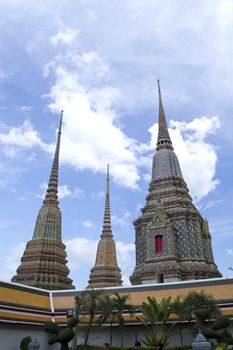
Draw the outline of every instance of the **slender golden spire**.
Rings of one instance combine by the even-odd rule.
[[[59,203],[58,198],[58,180],[59,160],[60,144],[63,115],[63,109],[61,112],[60,123],[59,127],[57,140],[54,158],[51,172],[49,180],[47,192],[45,198],[43,202],[44,206],[55,206],[57,207]]]
[[[107,164],[107,168],[106,187],[106,194],[105,205],[104,216],[103,227],[101,237],[111,236],[112,237],[111,221],[110,208],[110,195],[109,176],[109,164]]]
[[[116,248],[112,233],[111,225],[110,208],[110,201],[109,178],[109,163],[107,166],[106,190],[106,194],[104,216],[103,227],[97,249],[95,265],[91,270],[87,288],[96,288],[116,286],[122,286],[121,271],[117,263]]]
[[[160,82],[161,81],[157,80],[158,84],[158,88],[159,104],[159,126],[158,133],[157,146],[157,150],[161,149],[162,148],[169,148],[173,149],[172,144],[168,130],[167,125],[166,119],[163,107],[161,93],[160,86]]]
[[[62,217],[60,209],[58,205],[58,177],[59,157],[60,143],[62,123],[63,111],[61,111],[61,116],[54,158],[46,196],[37,216],[32,239],[28,241],[19,267],[15,276],[14,275],[11,281],[40,288],[51,289],[73,289],[72,280],[68,277],[69,271],[67,265],[65,246],[62,242]]]

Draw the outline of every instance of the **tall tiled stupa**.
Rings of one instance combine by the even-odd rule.
[[[72,280],[68,277],[69,271],[66,258],[65,246],[62,242],[61,225],[61,213],[58,200],[58,181],[59,159],[60,144],[62,123],[63,111],[61,117],[53,163],[47,191],[43,204],[38,214],[32,239],[27,244],[20,265],[17,269],[17,274],[12,278],[12,282],[16,282],[18,283],[51,290],[64,289],[73,289]]]
[[[136,240],[136,266],[133,273],[130,278],[132,284],[138,284],[170,282],[184,280],[213,278],[222,277],[214,261],[211,242],[211,237],[208,226],[208,222],[203,218],[193,203],[186,184],[183,178],[178,159],[174,152],[168,130],[161,97],[160,85],[158,80],[159,110],[159,126],[156,152],[153,158],[152,172],[152,176],[149,188],[149,192],[146,198],[146,204],[142,209],[142,215],[134,221]]]
[[[113,239],[111,224],[110,205],[109,175],[109,164],[107,167],[106,195],[104,217],[102,233],[98,244],[95,264],[91,271],[88,283],[88,288],[98,288],[116,286],[122,286],[122,279],[121,271],[117,263],[116,250],[115,243]]]

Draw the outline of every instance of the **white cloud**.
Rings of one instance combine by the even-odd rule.
[[[30,149],[36,146],[38,146],[44,149],[48,146],[42,142],[40,137],[38,133],[33,127],[30,122],[26,120],[21,126],[17,127],[9,127],[5,125],[1,125],[1,129],[0,136],[0,142],[4,145],[18,146],[24,148],[28,148]]]
[[[56,45],[60,43],[67,44],[69,44],[73,42],[76,37],[78,33],[78,30],[74,30],[70,28],[66,28],[64,31],[60,31],[55,35],[50,38],[50,42],[54,45]]]
[[[68,264],[70,268],[75,270],[78,267],[84,265],[90,266],[90,269],[94,264],[96,255],[96,251],[98,242],[97,240],[92,240],[80,237],[78,237],[73,239],[65,241],[66,249],[67,247],[67,254],[69,258],[68,260],[69,260]]]
[[[232,255],[233,257],[233,249],[231,248],[227,248],[226,250],[227,254]]]
[[[145,182],[149,184],[149,183],[151,180],[151,173],[146,173],[148,174],[143,174],[142,176]]]
[[[119,225],[122,229],[126,228],[129,224],[129,219],[131,215],[131,211],[130,213],[127,209],[122,216],[112,215],[111,220],[112,218],[112,224],[116,226],[118,226]]]
[[[0,81],[2,81],[8,79],[8,75],[7,75],[5,71],[4,73],[4,71],[0,69]]]
[[[83,222],[81,223],[84,228],[89,229],[93,227],[94,225],[91,221],[87,220],[83,220],[85,221],[81,221]]]
[[[0,231],[5,231],[5,230],[10,228],[13,227],[17,226],[17,222],[16,222],[12,220],[0,219]]]
[[[129,277],[132,273],[135,265],[135,245],[131,243],[125,243],[121,241],[117,241],[116,244],[117,258],[118,264],[121,269],[122,273],[123,285],[128,286],[126,285],[130,285],[129,278]]]
[[[206,210],[215,206],[223,201],[224,200],[217,200],[213,201],[215,200],[211,200],[209,201],[205,204],[205,205],[200,208],[204,208],[202,209]]]
[[[105,196],[105,192],[103,191],[97,191],[99,192],[94,192],[91,194],[91,198],[99,200],[102,200]]]
[[[57,111],[64,108],[64,119],[61,156],[62,161],[78,169],[87,169],[104,173],[106,172],[106,163],[110,163],[114,181],[131,188],[137,188],[137,182],[139,178],[139,173],[136,164],[136,159],[133,148],[136,143],[134,139],[128,137],[118,125],[119,115],[116,108],[120,98],[120,91],[112,86],[106,83],[110,73],[110,69],[106,62],[96,53],[92,52],[84,52],[81,54],[74,50],[68,50],[67,53],[56,57],[56,59],[45,67],[46,75],[52,76],[55,80],[49,94],[51,111]]]
[[[59,199],[60,199],[68,197],[71,197],[72,195],[72,191],[70,190],[68,185],[61,185],[60,187],[59,185],[58,192]]]
[[[88,276],[90,271],[90,270],[94,265],[96,257],[97,246],[98,242],[97,240],[88,239],[80,237],[75,238],[65,242],[67,250],[68,260],[68,264],[70,268],[74,271],[81,266],[88,271]],[[135,248],[134,244],[117,241],[116,244],[117,259],[119,267],[121,268],[124,282],[124,285],[129,285],[128,276],[131,274],[134,267],[135,259],[134,255],[135,253]],[[86,275],[86,282],[88,278]]]
[[[16,274],[16,270],[20,264],[20,260],[23,254],[26,245],[25,241],[24,243],[20,243],[16,246],[13,247],[9,253],[1,269],[1,279],[3,280],[10,281],[14,274],[15,275]]]
[[[62,186],[58,186],[58,195],[59,199],[62,199],[67,197],[70,198],[83,198],[84,194],[83,190],[77,188],[71,189],[70,189],[68,185],[60,185]]]
[[[9,158],[15,158],[17,154],[17,148],[14,146],[9,146],[7,145],[3,147],[3,151],[6,157]]]
[[[177,154],[181,167],[184,178],[195,201],[198,201],[216,188],[219,183],[219,180],[215,178],[217,158],[217,155],[215,146],[206,140],[209,134],[215,134],[220,127],[220,122],[218,117],[210,117],[202,116],[204,117],[196,118],[190,122],[170,121],[171,128],[169,130],[176,155]],[[156,144],[158,125],[156,122],[149,130],[151,137],[149,148],[153,149]],[[144,149],[147,147],[143,144]]]
[[[22,105],[24,106],[18,106],[17,108],[22,112],[26,114],[27,114],[32,110],[32,106],[26,105]]]
[[[141,212],[142,207],[143,209],[144,204],[142,203],[138,203],[137,202],[135,211],[136,213]]]
[[[66,198],[83,198],[84,194],[83,190],[77,188],[71,189],[70,189],[68,185],[64,184],[66,185],[59,185],[58,188],[58,197],[60,200]],[[45,183],[40,184],[40,188],[43,192],[40,194],[36,194],[36,197],[42,199],[44,199],[48,186],[48,184],[44,182]]]
[[[130,279],[129,281],[129,276],[127,275],[122,274],[122,276],[123,286],[128,287],[126,286],[131,286]]]
[[[133,267],[134,265],[134,261],[135,245],[132,243],[126,243],[121,241],[117,241],[116,244],[117,255],[119,264],[122,268],[127,266],[131,266],[133,262]]]
[[[105,173],[106,163],[110,163],[114,181],[121,185],[137,189],[141,169],[146,168],[150,172],[141,175],[145,181],[150,181],[151,162],[152,154],[148,155],[148,151],[154,150],[157,137],[157,124],[155,123],[149,130],[152,139],[147,144],[141,143],[127,136],[120,125],[119,119],[122,115],[118,108],[122,100],[120,91],[107,83],[111,73],[110,67],[101,56],[94,52],[86,52],[80,53],[75,49],[70,48],[64,55],[59,55],[45,67],[47,75],[55,79],[49,94],[51,111],[59,111],[61,107],[65,109],[61,160],[77,169],[85,169]],[[214,189],[219,182],[215,177],[217,157],[215,147],[205,139],[211,134],[215,134],[220,125],[218,117],[201,117],[189,122],[170,121],[171,127],[170,131],[174,147],[179,159],[184,176],[194,200],[198,201]],[[197,182],[197,174],[202,174]]]
[[[39,187],[42,191],[42,193],[38,194],[36,194],[36,198],[43,199],[44,199],[48,186],[48,184],[44,182],[45,183],[41,183],[39,186]]]
[[[130,139],[117,127],[112,123],[115,118],[114,111],[109,111],[109,104],[102,103],[93,111],[90,102],[85,94],[69,93],[60,86],[58,86],[60,100],[65,99],[63,104],[67,106],[63,130],[61,153],[61,161],[79,169],[88,169],[105,173],[107,161],[111,163],[111,172],[115,181],[122,185],[135,189],[139,178],[139,170],[144,168],[151,171],[151,165],[152,153],[147,153],[154,150],[156,144],[158,124],[154,124],[149,130],[151,138],[148,144],[140,143]],[[178,157],[182,170],[184,178],[187,183],[194,200],[198,201],[216,188],[220,181],[215,177],[217,158],[216,147],[205,139],[211,134],[215,134],[220,127],[219,117],[207,117],[203,116],[188,122],[171,121],[170,133],[175,151]],[[0,141],[4,146],[3,151],[8,158],[16,157],[20,149],[30,149],[34,147],[39,147],[50,154],[54,154],[54,144],[47,144],[42,141],[38,133],[33,127],[29,121],[25,121],[20,127],[8,127],[1,124]],[[72,191],[67,184],[59,187],[60,193],[60,198],[83,198],[84,192],[76,187]],[[145,181],[150,181],[150,173],[142,174]],[[102,191],[98,194],[91,194],[92,198],[102,196]],[[76,104],[76,98],[79,99],[79,105]],[[68,96],[72,101],[68,104]],[[99,107],[101,111],[97,113]]]

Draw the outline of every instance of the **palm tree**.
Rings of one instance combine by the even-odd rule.
[[[86,334],[85,337],[84,345],[86,346],[88,343],[88,341],[92,325],[93,325],[96,315],[101,309],[101,305],[103,298],[103,292],[92,289],[93,290],[84,291],[77,299],[76,304],[78,311],[84,315],[85,315],[89,316]]]
[[[176,314],[178,318],[178,323],[177,321],[178,328],[180,339],[181,344],[183,347],[183,337],[181,325],[180,321],[184,319],[183,314],[184,316],[184,304],[181,299],[182,298],[178,296],[173,302],[172,305],[172,311]]]
[[[232,342],[233,338],[231,334],[227,328],[229,327],[231,323],[229,317],[222,315],[215,300],[211,296],[207,295],[202,291],[201,293],[193,292],[189,293],[184,300],[183,304],[184,306],[184,315],[187,319],[191,320],[192,319],[197,320],[194,328],[194,332],[197,333],[197,330],[200,328],[204,336],[208,339],[215,339],[220,342]],[[206,326],[206,321],[208,322]]]
[[[129,295],[121,295],[118,293],[114,293],[114,297],[112,298],[113,306],[112,312],[113,320],[116,320],[118,324],[120,329],[121,343],[121,347],[123,347],[123,328],[125,324],[124,316],[123,315],[124,311],[126,311],[130,313],[130,315],[133,313],[134,309],[133,305],[132,305],[128,303],[129,297]]]
[[[113,298],[110,297],[110,295],[105,295],[104,298],[101,299],[100,304],[100,315],[98,320],[99,324],[100,325],[104,323],[112,314],[112,309],[113,311],[114,305]]]
[[[101,309],[100,314],[99,321],[99,325],[101,325],[108,319],[110,319],[110,340],[109,342],[111,347],[112,345],[112,331],[113,315],[114,303],[113,298],[112,298],[108,295],[106,295],[104,299],[101,300],[100,309]]]
[[[143,302],[142,307],[142,312],[143,316],[139,318],[142,323],[146,326],[150,333],[149,335],[145,337],[147,339],[143,342],[149,347],[153,346],[154,347],[157,342],[163,345],[166,345],[168,341],[168,336],[171,328],[168,328],[166,324],[173,310],[172,307],[171,297],[163,298],[159,304],[154,297],[147,297],[148,303]]]
[[[198,329],[204,326],[204,324],[207,320],[210,322],[214,319],[220,315],[220,312],[216,302],[210,295],[206,295],[202,290],[200,293],[196,292],[191,292],[184,298],[183,305],[183,315],[186,319],[191,320],[193,319],[197,321],[196,322],[194,329],[195,329],[195,333],[197,333]]]

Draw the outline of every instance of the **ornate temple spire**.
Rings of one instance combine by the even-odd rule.
[[[157,146],[157,152],[153,155],[152,172],[152,176],[150,184],[145,206],[141,209],[142,214],[134,221],[136,242],[136,265],[133,273],[130,278],[131,283],[135,285],[140,284],[152,283],[173,282],[181,280],[212,278],[221,277],[221,273],[218,270],[214,261],[211,244],[211,236],[208,230],[206,223],[193,203],[187,186],[182,175],[178,159],[173,149],[167,126],[161,95],[159,80],[158,81],[159,111],[159,122]]]
[[[68,277],[69,273],[66,257],[66,248],[62,241],[62,219],[58,199],[58,181],[59,159],[60,144],[63,112],[62,110],[54,158],[46,195],[43,204],[38,213],[32,239],[28,241],[19,267],[18,267],[16,275],[12,277],[12,282],[15,282],[45,289],[73,289],[72,280]]]
[[[110,196],[109,177],[109,164],[107,164],[107,171],[106,186],[106,190],[105,207],[104,214],[103,227],[102,231],[101,238],[107,236],[112,238],[111,220],[110,209]]]
[[[44,206],[56,206],[56,208],[59,204],[58,197],[58,178],[59,162],[60,144],[61,136],[61,132],[63,116],[63,109],[61,112],[60,123],[58,133],[56,146],[54,158],[53,162],[50,176],[48,186],[47,192],[45,198],[43,202]]]
[[[158,84],[158,88],[159,104],[159,124],[158,133],[157,146],[157,150],[161,149],[162,148],[168,148],[173,149],[172,144],[168,130],[167,125],[166,119],[163,106],[162,101],[160,86],[160,82],[161,81],[157,80]]]
[[[90,276],[88,284],[88,288],[98,288],[114,286],[122,286],[121,271],[117,264],[116,250],[115,243],[113,239],[111,224],[110,207],[109,168],[109,163],[107,166],[106,192],[104,216],[102,233],[98,244],[95,265],[91,270]]]

